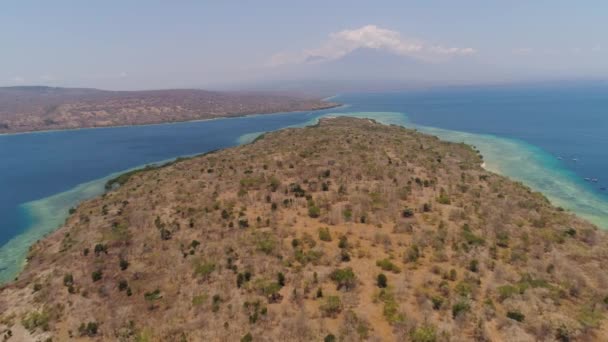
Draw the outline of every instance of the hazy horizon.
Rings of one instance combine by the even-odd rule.
[[[405,86],[430,85],[468,85],[608,79],[608,42],[604,34],[608,26],[601,14],[608,11],[608,3],[596,1],[594,6],[580,6],[565,1],[541,2],[514,1],[497,5],[475,0],[462,3],[432,1],[423,3],[386,1],[372,5],[366,2],[350,1],[291,3],[274,1],[252,4],[182,2],[178,4],[141,2],[108,2],[93,4],[70,1],[47,3],[24,1],[5,5],[0,15],[0,40],[3,45],[0,72],[0,86],[36,85],[126,90],[182,88],[233,89],[269,86],[274,83],[320,82],[387,83]]]

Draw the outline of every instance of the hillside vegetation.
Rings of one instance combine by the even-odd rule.
[[[312,110],[335,107],[336,103],[329,103],[309,98],[256,92],[217,92],[193,89],[154,90],[146,91],[108,91],[93,89],[39,87],[0,87],[0,133],[8,133],[32,131],[149,124],[241,116],[249,114]]]
[[[605,339],[608,302],[608,277],[601,266],[608,261],[606,233],[560,208],[553,207],[540,193],[481,168],[481,155],[468,145],[449,143],[401,127],[380,125],[367,119],[337,118],[322,120],[317,126],[269,133],[249,145],[224,150],[124,176],[106,195],[85,202],[75,209],[64,226],[31,248],[28,265],[18,279],[0,290],[0,331],[8,341],[36,340],[171,341],[586,341]]]

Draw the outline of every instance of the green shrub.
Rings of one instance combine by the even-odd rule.
[[[252,337],[251,333],[248,333],[242,337],[240,341],[243,342],[251,342],[253,341],[253,337]]]
[[[461,235],[468,245],[478,245],[480,246],[485,244],[485,240],[481,237],[478,236],[473,233],[468,225],[469,224],[465,224],[462,229],[462,233]]]
[[[470,306],[467,302],[461,301],[459,301],[452,306],[452,312],[453,318],[455,318],[462,314],[466,313],[470,310]]]
[[[435,310],[440,310],[444,302],[444,298],[440,296],[432,296],[431,299],[434,311]]]
[[[525,315],[518,311],[508,311],[506,315],[507,317],[511,319],[519,322],[523,322],[525,318]]]
[[[313,203],[309,205],[308,209],[308,213],[309,217],[314,218],[318,218],[320,215],[320,208],[318,207]]]
[[[103,275],[103,273],[101,270],[97,270],[93,272],[91,276],[93,281],[95,282],[102,279]]]
[[[212,298],[212,312],[218,312],[220,308],[221,301],[222,301],[220,296],[217,294],[215,294]]]
[[[256,237],[256,246],[259,251],[261,251],[266,254],[271,254],[274,250],[276,243],[274,236],[268,232],[263,232],[265,233],[259,234]]]
[[[283,273],[281,272],[280,271],[277,275],[277,284],[278,282],[279,286],[284,287],[285,285],[285,277]]]
[[[320,307],[321,312],[325,316],[334,317],[339,314],[342,310],[343,308],[342,303],[339,297],[337,296],[328,296],[325,301]]]
[[[94,248],[94,252],[96,256],[99,256],[99,254],[103,253],[107,254],[107,246],[104,244],[96,244]]]
[[[122,258],[121,258],[119,262],[119,266],[122,271],[123,269],[123,271],[127,269],[129,265],[129,262],[126,260]]]
[[[337,340],[337,339],[334,334],[329,334],[325,336],[324,341],[325,342],[336,342]]]
[[[510,298],[515,295],[521,293],[519,287],[516,287],[512,285],[504,285],[497,288],[498,293],[499,297],[499,301],[503,301],[506,299]]]
[[[435,342],[437,339],[437,334],[436,329],[434,326],[427,324],[416,328],[411,331],[410,336],[412,342]]]
[[[79,330],[80,336],[85,336],[92,337],[97,335],[98,331],[98,323],[96,322],[88,322],[87,324],[83,323],[79,326]]]
[[[475,272],[475,273],[479,271],[479,264],[478,260],[474,259],[475,260],[471,260],[469,264],[469,269],[471,272]]]
[[[196,262],[195,264],[194,275],[196,276],[200,276],[204,278],[206,278],[214,271],[215,271],[216,267],[215,263],[209,262]]]
[[[150,301],[161,299],[162,297],[161,293],[159,289],[157,289],[151,292],[146,292],[144,295],[145,300]]]
[[[420,255],[420,251],[417,245],[413,244],[406,250],[405,258],[407,262],[415,262],[419,259]]]
[[[377,286],[380,288],[386,288],[387,286],[387,279],[386,275],[382,274],[379,274],[377,277]]]
[[[342,288],[349,290],[355,287],[356,283],[356,277],[351,267],[342,269],[336,269],[331,273],[330,278],[336,283],[338,290]]]
[[[320,240],[328,242],[332,241],[331,232],[330,234],[329,228],[325,227],[321,227],[323,228],[319,228],[319,238]]]
[[[347,237],[344,235],[340,237],[338,246],[340,249],[344,249],[348,248],[348,244]]]
[[[73,286],[74,282],[73,276],[70,272],[69,274],[64,275],[63,282],[64,286],[68,287]]]
[[[410,208],[407,208],[403,210],[402,215],[405,218],[410,218],[414,216],[414,210]]]
[[[405,316],[399,312],[399,304],[396,300],[392,292],[387,289],[382,289],[378,295],[378,297],[384,304],[383,310],[383,314],[387,321],[391,324],[401,323],[405,321]]]
[[[118,282],[118,287],[119,291],[123,291],[127,289],[128,288],[128,284],[126,280],[123,279]]]
[[[388,259],[377,260],[376,265],[385,271],[389,271],[395,273],[400,273],[400,268]]]
[[[24,328],[33,333],[38,327],[44,331],[49,331],[49,322],[51,317],[50,312],[45,309],[39,311],[33,311],[28,314],[24,316],[21,322]]]

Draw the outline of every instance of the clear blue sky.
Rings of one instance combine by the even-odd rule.
[[[217,83],[256,79],[305,62],[304,58],[321,56],[326,59],[337,59],[356,48],[373,46],[391,53],[449,65],[453,58],[472,61],[468,65],[483,65],[485,70],[499,70],[503,72],[484,71],[458,76],[471,82],[487,82],[506,73],[516,79],[571,78],[608,78],[608,1],[519,0],[503,1],[352,1],[244,1],[38,1],[14,0],[3,3],[0,12],[0,85],[45,84],[63,86],[83,86],[116,89],[135,89],[204,86],[212,86]],[[360,41],[352,38],[368,25],[374,25]],[[398,42],[385,42],[398,33]],[[336,37],[336,33],[346,30],[351,33]],[[412,45],[421,51],[410,52]],[[274,64],[277,55],[281,65]]]

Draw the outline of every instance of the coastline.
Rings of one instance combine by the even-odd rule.
[[[578,182],[574,174],[551,161],[552,156],[538,148],[524,142],[495,136],[453,131],[432,127],[418,126],[410,122],[406,114],[394,112],[333,112],[319,115],[303,123],[284,127],[284,128],[314,125],[323,117],[349,116],[373,119],[384,124],[401,126],[435,136],[443,140],[459,143],[464,142],[480,150],[484,158],[484,162],[480,166],[488,170],[522,183],[546,196],[554,205],[564,207],[578,216],[608,230],[608,203]],[[181,157],[176,157],[113,173],[105,177],[82,184],[58,194],[23,204],[21,208],[26,211],[31,219],[29,227],[0,248],[0,284],[9,281],[23,269],[28,249],[33,243],[59,228],[68,216],[69,209],[84,201],[104,193],[106,181],[134,170],[141,169],[150,164],[159,165]],[[237,144],[249,143],[266,132],[252,132],[238,137]],[[184,157],[198,156],[206,152],[200,152]],[[249,116],[258,116],[267,114],[253,114]],[[526,168],[520,166],[525,162]]]
[[[325,107],[306,110],[286,111],[273,111],[261,113],[241,114],[232,115],[201,119],[188,120],[147,123],[123,125],[97,126],[91,127],[65,128],[42,130],[23,131],[0,133],[0,137],[5,136],[9,136],[31,134],[40,134],[57,132],[74,131],[101,129],[122,128],[129,127],[150,126],[176,124],[194,122],[201,122],[225,119],[252,117],[266,115],[286,113],[298,113],[315,112],[343,107],[346,104],[338,103],[332,103]],[[325,99],[320,100],[325,102]],[[336,97],[336,95],[331,97]]]

